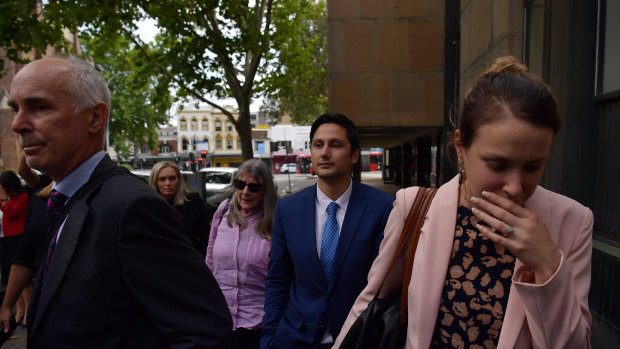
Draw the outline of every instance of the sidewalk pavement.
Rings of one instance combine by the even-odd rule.
[[[384,183],[381,176],[381,172],[362,172],[361,177],[361,182],[368,185],[385,192],[395,197],[396,193],[401,187],[396,185],[392,183]]]
[[[12,336],[2,345],[2,349],[26,349],[26,340],[27,332],[25,328],[18,325],[17,329],[15,331]]]

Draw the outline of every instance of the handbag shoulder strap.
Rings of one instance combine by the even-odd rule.
[[[382,283],[377,292],[378,295],[390,272],[394,266],[399,256],[407,241],[410,234],[413,230],[413,225],[421,206],[427,188],[423,187],[419,187],[419,189],[413,204],[408,215],[403,228],[396,248],[394,252],[393,256],[387,269],[383,277]]]
[[[414,211],[411,211],[407,221],[413,220],[411,231],[412,236],[407,255],[407,261],[402,288],[401,299],[401,323],[404,323],[407,318],[407,310],[408,288],[411,279],[413,264],[422,226],[431,203],[437,191],[437,188],[427,188],[423,193],[421,202],[418,210],[415,214],[415,218],[412,218]],[[419,192],[416,199],[421,196]]]
[[[230,203],[230,199],[226,199],[226,204],[222,209],[220,213],[219,211],[219,219],[218,223],[216,227],[219,227],[224,217],[224,216],[227,212],[229,208]]]
[[[419,236],[419,232],[423,222],[428,207],[424,208],[425,204],[430,206],[430,202],[436,191],[436,189],[423,187],[419,187],[416,197],[407,217],[391,261],[382,279],[382,281],[374,297],[378,297],[387,279],[398,260],[401,253],[408,241],[412,241],[410,249],[413,245],[414,251],[409,251],[408,256],[411,252],[415,253],[415,247],[417,247],[417,240]],[[418,229],[414,229],[417,221],[420,223]],[[412,270],[405,264],[405,269]],[[402,275],[401,278],[402,281],[406,276]],[[424,199],[430,197],[429,201]],[[415,245],[413,242],[415,239]]]

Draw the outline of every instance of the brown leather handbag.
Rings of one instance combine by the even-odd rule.
[[[420,187],[414,202],[407,218],[394,254],[380,286],[367,308],[356,320],[346,335],[340,347],[342,349],[389,349],[394,348],[402,349],[405,345],[407,329],[407,293],[412,271],[413,262],[421,230],[426,214],[437,189]]]

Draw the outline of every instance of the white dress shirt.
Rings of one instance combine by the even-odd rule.
[[[52,190],[54,189],[60,193],[67,196],[65,204],[69,201],[72,196],[85,184],[88,182],[94,170],[106,154],[102,149],[80,165],[68,175],[62,179],[59,183],[53,182]],[[59,229],[56,238],[57,243],[60,237],[66,218],[65,219]]]
[[[327,207],[332,201],[328,196],[323,193],[317,183],[317,195],[315,203],[315,213],[316,211],[315,219],[316,239],[317,251],[320,258],[321,244],[323,232],[328,216],[326,209]],[[341,196],[335,201],[339,206],[336,212],[336,217],[339,229],[338,230],[339,234],[343,223],[346,211],[352,190],[352,182],[351,180],[349,186]]]
[[[326,209],[327,207],[332,201],[328,196],[323,193],[317,182],[317,192],[315,204],[315,224],[317,253],[318,253],[320,259],[321,244],[323,232],[328,216]],[[352,190],[352,181],[351,179],[347,190],[335,201],[339,206],[336,212],[336,217],[338,224],[338,232],[339,234],[342,227]],[[327,330],[324,335],[321,341],[322,344],[331,343],[335,342],[329,330]]]

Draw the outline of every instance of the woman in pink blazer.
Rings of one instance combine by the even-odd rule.
[[[461,173],[449,182],[440,187],[431,205],[422,228],[408,291],[408,320],[406,348],[589,348],[591,319],[587,300],[590,282],[593,217],[590,210],[573,200],[538,186],[553,139],[560,126],[556,104],[548,86],[531,74],[512,57],[498,58],[478,80],[465,99],[459,125],[453,137]],[[385,237],[368,276],[368,284],[354,304],[334,346],[338,348],[352,324],[365,309],[377,290],[395,249],[406,218],[417,193],[416,187],[399,190],[385,230]]]

